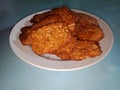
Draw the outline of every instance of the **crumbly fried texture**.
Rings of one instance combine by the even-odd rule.
[[[34,15],[32,19],[29,21],[32,23],[38,23],[39,22],[49,15],[49,11],[47,12],[46,12],[39,14]]]
[[[71,32],[72,34],[74,32],[75,28],[75,23],[74,18],[72,14],[72,11],[67,7],[63,7],[59,8],[55,8],[50,11],[40,14],[35,15],[30,21],[33,23],[38,23],[42,21],[46,23],[46,21],[50,21],[46,19],[48,18],[49,20],[49,16],[54,16],[52,18],[55,22],[55,19],[54,15],[57,17],[56,20],[60,19],[59,20],[61,19],[67,26],[68,24],[69,29]],[[51,17],[50,18],[51,20]],[[46,20],[43,20],[44,19]]]
[[[61,58],[63,60],[69,60],[70,58],[69,54],[73,51],[72,50],[75,46],[77,42],[77,38],[76,37],[72,37],[71,41],[68,42],[65,46],[58,49],[52,54],[54,54]]]
[[[78,41],[72,52],[68,55],[70,55],[70,59],[73,60],[80,60],[88,58],[93,58],[91,57],[99,56],[101,53],[102,52],[100,47],[99,44],[91,41]]]
[[[85,27],[88,23],[89,24],[99,25],[96,19],[91,16],[87,15],[88,14],[78,13],[79,17],[79,24],[80,22],[81,26]]]
[[[19,36],[19,38],[23,45],[29,45],[30,43],[30,42],[26,40],[28,36],[31,32],[30,28],[31,30],[31,26],[26,26],[22,28],[21,31],[22,32]]]
[[[53,10],[49,13],[53,14],[57,14],[62,18],[63,22],[65,22],[68,26],[70,31],[73,32],[75,29],[75,23],[74,18],[72,14],[72,11],[67,7],[60,7],[62,8],[58,8],[52,9]]]
[[[97,25],[89,24],[91,25],[86,25],[86,26],[81,28],[81,31],[80,29],[77,35],[77,38],[80,40],[86,40],[98,42],[99,41],[104,37],[102,29]]]
[[[73,41],[69,42],[66,46],[61,48],[62,49],[57,50],[55,54],[56,55],[62,59],[63,60],[78,60],[76,61],[81,60],[88,58],[91,58],[97,56],[99,56],[101,53],[102,52],[100,46],[99,47],[99,43],[94,42],[90,41],[84,41],[76,40],[78,41]]]
[[[62,23],[53,23],[49,24],[37,29],[37,30],[31,32],[28,36],[27,41],[31,43],[30,44],[34,52],[40,55],[43,54],[52,52],[59,48],[63,46],[69,41],[70,41],[71,37],[70,33],[69,32],[67,27]]]
[[[74,35],[80,40],[86,40],[93,41],[97,42],[101,40],[104,36],[103,32],[98,23],[96,19],[88,15],[81,13],[72,12],[72,13],[75,18],[74,18],[76,26],[75,34]]]
[[[50,15],[37,23],[33,24],[32,26],[32,30],[38,29],[39,27],[44,26],[48,24],[53,23],[62,22],[62,20],[60,16],[55,14],[51,14],[53,15]]]
[[[57,8],[50,10],[50,11],[35,15],[30,21],[30,22],[34,24],[30,26],[26,26],[21,29],[21,33],[19,37],[19,38],[23,45],[29,45],[35,53],[39,55],[46,54],[53,54],[59,57],[63,60],[78,60],[76,61],[82,60],[88,58],[92,58],[98,56],[102,53],[101,47],[99,46],[99,42],[104,36],[104,34],[102,30],[99,26],[99,24],[96,19],[88,15],[81,13],[77,13],[73,11],[72,11],[67,7],[59,7],[61,8]]]
[[[30,44],[30,40],[27,40],[27,38],[31,32],[32,32],[38,29],[38,28],[42,28],[41,27],[49,24],[52,23],[62,22],[62,20],[59,16],[54,14],[55,15],[50,15],[47,17],[41,20],[40,22],[36,23],[35,23],[31,26],[26,26],[21,29],[21,33],[22,32],[19,37],[23,44],[24,45],[29,45]]]
[[[80,29],[86,28],[86,25],[92,25],[99,26],[99,25],[96,19],[86,14],[81,13],[77,13],[73,11],[72,10],[72,14],[74,18],[75,22],[75,30],[74,35],[78,35],[78,32],[82,30]]]

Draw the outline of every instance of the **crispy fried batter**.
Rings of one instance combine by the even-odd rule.
[[[30,21],[33,25],[25,27],[22,28],[21,31],[19,38],[23,45],[27,45],[31,46],[33,51],[37,54],[40,55],[49,53],[50,54],[54,54],[59,57],[63,60],[76,60],[78,61],[83,59],[95,57],[100,55],[102,51],[99,45],[99,41],[104,37],[104,35],[101,28],[100,28],[98,23],[96,19],[88,15],[81,13],[77,13],[73,11],[72,11],[67,7],[60,7],[62,8],[57,8],[53,9],[50,11],[35,15]]]
[[[100,26],[99,25],[96,19],[86,14],[81,13],[77,13],[73,11],[72,10],[72,14],[74,18],[75,22],[75,33],[74,31],[75,34],[73,35],[77,35],[80,30],[87,27],[85,26],[87,25],[91,25],[91,24],[96,26]]]
[[[65,46],[58,49],[53,53],[62,59],[65,60],[69,60],[70,58],[69,54],[70,54],[72,50],[75,46],[77,41],[77,38],[73,37],[72,37],[71,41],[68,42]]]
[[[53,9],[50,13],[55,14],[57,14],[62,18],[63,22],[67,24],[72,35],[73,31],[74,33],[75,27],[75,22],[74,18],[72,14],[72,11],[67,7],[60,7],[62,8],[57,8]]]
[[[29,35],[27,39],[29,43],[30,42],[31,42],[31,46],[34,52],[41,55],[42,54],[48,53],[52,52],[61,47],[65,45],[71,38],[71,36],[69,32],[67,27],[62,23],[58,22],[59,23],[53,23],[49,24],[37,29],[38,30],[32,31]]]
[[[101,53],[102,52],[100,48],[99,43],[94,42],[90,41],[82,41],[78,40],[74,40],[70,42],[66,45],[67,46],[60,48],[62,49],[58,49],[55,53],[55,55],[56,55],[62,59],[63,60],[80,60],[88,58],[93,58],[91,57],[99,56]]]
[[[72,13],[75,24],[75,29],[73,33],[71,34],[74,36],[76,36],[81,28],[80,18],[79,14],[73,11],[70,13]]]
[[[101,50],[98,43],[93,42],[89,41],[78,41],[75,47],[71,53],[68,55],[70,55],[70,59],[73,60],[80,60],[92,57],[99,56],[101,54]]]
[[[75,23],[74,18],[72,14],[72,11],[67,7],[62,7],[60,8],[56,8],[54,9],[49,13],[54,14],[58,14],[62,19],[69,27],[70,30],[73,31],[74,31],[75,27]]]
[[[79,23],[84,27],[88,24],[90,24],[99,25],[96,19],[91,16],[87,15],[88,14],[79,13],[78,14],[80,18]]]
[[[71,11],[71,12],[73,16],[74,21],[76,22],[80,21],[80,17],[81,18],[79,14],[81,13],[76,13],[75,11]]]
[[[62,20],[59,15],[53,14],[51,15],[50,15],[39,22],[32,25],[32,30],[34,30],[40,28],[40,27],[51,23],[62,22]]]
[[[49,11],[47,12],[46,12],[39,14],[34,15],[32,19],[29,21],[32,23],[38,23],[39,22],[49,15]]]
[[[57,15],[49,15],[49,16],[40,21],[41,22],[35,23],[31,26],[26,26],[21,29],[21,33],[22,32],[19,37],[23,44],[25,45],[29,45],[31,43],[26,39],[31,32],[36,30],[41,27],[51,23],[52,23],[56,22],[54,23],[59,22],[63,20]]]
[[[43,19],[47,19],[47,17],[54,15],[58,15],[59,17],[58,16],[57,21],[59,19],[60,21],[60,17],[64,23],[66,23],[67,26],[68,24],[69,29],[71,32],[72,34],[74,32],[75,28],[75,23],[74,18],[72,14],[72,11],[67,7],[62,7],[60,8],[55,8],[50,11],[49,11],[45,13],[35,15],[30,21],[33,23],[37,23],[41,21],[43,21]],[[49,21],[50,20],[48,20],[48,21]]]
[[[19,37],[19,38],[21,41],[23,45],[29,45],[31,43],[27,41],[26,40],[27,36],[30,34],[31,30],[30,31],[31,26],[26,26],[22,28],[21,31],[22,32]]]
[[[102,30],[99,26],[91,24],[92,25],[86,25],[86,26],[81,28],[81,31],[80,29],[77,35],[78,39],[81,40],[86,40],[98,42],[99,41],[104,37]]]

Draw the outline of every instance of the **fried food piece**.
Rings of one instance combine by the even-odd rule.
[[[99,56],[101,53],[102,52],[98,43],[93,42],[89,41],[78,41],[72,52],[68,55],[70,55],[70,59],[73,60],[80,60],[88,58],[92,58],[96,56]]]
[[[44,26],[51,23],[62,22],[62,20],[59,15],[53,14],[51,15],[50,15],[39,22],[34,24],[33,24],[31,29],[35,30],[36,29],[41,28],[39,27]]]
[[[78,13],[74,11],[71,11],[71,12],[73,16],[74,21],[76,22],[80,21],[80,17],[81,18],[79,14],[80,14],[82,13]]]
[[[55,14],[60,16],[65,23],[69,24],[69,25],[74,23],[73,14],[72,16],[72,11],[67,7],[62,7],[58,8],[55,8],[50,11],[39,14],[37,14],[29,21],[33,23],[38,23],[39,22],[50,15],[54,15]]]
[[[79,14],[73,11],[70,13],[72,13],[75,24],[75,28],[73,33],[72,31],[72,35],[75,36],[76,36],[81,28],[80,18]]]
[[[49,16],[49,12],[50,11],[39,14],[34,15],[32,19],[29,21],[32,23],[37,23],[44,19],[45,17]]]
[[[48,17],[53,15],[58,15],[59,17],[55,19],[59,20],[58,19],[60,20],[60,17],[65,24],[66,22],[66,25],[68,25],[70,31],[73,33],[75,29],[75,25],[74,18],[72,14],[72,11],[67,7],[62,7],[60,8],[55,8],[50,11],[40,14],[35,15],[30,21],[30,22],[35,23],[39,23],[41,21],[45,21],[43,19],[47,18],[46,19],[46,21]],[[53,17],[54,17],[55,16],[53,16]],[[49,20],[48,19],[48,21],[49,21]]]
[[[72,10],[72,14],[74,18],[75,22],[75,33],[74,31],[75,35],[78,34],[79,30],[80,30],[87,27],[85,26],[87,25],[92,25],[99,26],[99,25],[96,19],[86,14],[81,13],[77,13],[73,11]]]
[[[65,22],[68,26],[71,32],[74,31],[75,27],[75,23],[74,18],[72,14],[72,11],[67,7],[62,7],[60,8],[56,8],[51,10],[50,14],[57,14],[62,18],[63,22]]]
[[[30,41],[29,43],[27,39],[26,41],[27,36],[29,35],[31,31],[37,30],[37,29],[50,23],[55,23],[53,22],[57,23],[55,22],[60,22],[63,20],[57,15],[49,15],[49,16],[45,18],[39,22],[34,24],[31,26],[27,26],[22,28],[21,31],[22,32],[19,37],[23,44],[25,45],[29,45]]]
[[[30,31],[31,27],[32,26],[26,26],[22,28],[21,31],[22,32],[19,37],[19,38],[23,45],[29,45],[31,43],[27,41],[26,40],[27,36],[30,34],[31,30]]]
[[[85,27],[88,23],[89,24],[99,25],[96,19],[91,16],[87,15],[88,14],[78,13],[79,17],[80,17],[79,22],[81,25],[81,26]]]
[[[42,27],[37,29],[38,30],[34,30],[29,34],[27,38],[26,38],[28,42],[31,42],[31,44],[30,44],[32,48],[32,49],[35,53],[40,55],[43,54],[50,53],[63,46],[71,40],[71,36],[67,26],[66,27],[63,23],[59,22],[57,23],[53,23],[43,26]]]
[[[86,26],[81,28],[81,31],[80,29],[77,35],[77,36],[79,40],[86,40],[93,41],[97,42],[101,40],[104,36],[102,29],[97,25],[96,25],[90,24],[92,25],[86,25]]]
[[[62,19],[65,24],[66,22],[67,27],[68,26],[71,33],[72,34],[74,32],[75,28],[75,23],[74,18],[72,14],[72,11],[67,7],[60,7],[62,8],[58,8],[52,9],[50,13],[54,14],[58,14]]]
[[[70,42],[60,49],[59,49],[55,52],[55,56],[56,55],[62,59],[63,60],[80,60],[88,58],[92,58],[100,55],[102,51],[101,50],[100,45],[99,47],[99,43],[94,42],[90,41],[82,41],[78,40],[74,40]]]
[[[72,37],[71,41],[70,41],[64,46],[56,50],[53,54],[57,55],[59,57],[63,60],[69,60],[70,58],[69,54],[70,54],[72,50],[75,46],[77,41],[77,38],[76,37]]]
[[[40,25],[41,24],[40,26],[43,26],[48,24],[51,23],[58,22],[62,22],[62,20],[60,16],[56,14],[51,14],[53,15],[50,15],[44,19],[40,21]]]

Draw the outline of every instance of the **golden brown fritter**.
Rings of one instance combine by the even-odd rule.
[[[31,42],[31,44],[30,44],[34,52],[40,55],[43,54],[52,52],[59,48],[63,46],[68,42],[70,41],[71,37],[70,33],[68,29],[68,27],[66,27],[63,23],[57,22],[59,23],[53,23],[49,24],[37,29],[37,30],[34,31],[34,30],[30,33],[27,39],[28,42]]]
[[[99,25],[96,19],[86,14],[81,13],[77,13],[73,11],[72,10],[72,14],[74,18],[75,24],[75,30],[74,35],[77,35],[80,30],[87,27],[85,26],[87,25],[92,25],[99,26]]]
[[[86,26],[81,28],[81,31],[80,29],[77,35],[78,39],[81,40],[86,40],[98,42],[99,41],[104,37],[102,29],[97,25],[96,25],[90,24],[92,25],[86,25]]]
[[[39,22],[38,23],[34,23],[34,24],[30,26],[26,26],[21,29],[21,33],[22,32],[19,37],[23,44],[25,45],[29,45],[30,42],[26,39],[31,32],[36,30],[41,27],[51,23],[52,23],[56,22],[54,23],[59,22],[63,20],[57,15],[49,15],[49,16],[45,18]]]
[[[60,8],[56,8],[51,10],[50,14],[57,14],[62,18],[63,22],[65,22],[68,26],[71,32],[73,32],[75,28],[75,23],[74,18],[72,14],[72,11],[67,7],[62,7]]]
[[[100,55],[102,51],[101,50],[100,45],[99,47],[99,43],[94,42],[90,41],[85,41],[75,40],[76,39],[73,40],[60,49],[57,50],[54,54],[61,58],[63,60],[82,60],[83,59],[95,57]]]
[[[50,11],[40,14],[35,15],[30,21],[33,23],[38,23],[42,21],[44,22],[43,18],[44,20],[45,18],[47,22],[47,18],[49,18],[49,16],[53,16],[54,18],[54,15],[58,15],[57,18],[58,16],[57,21],[59,19],[60,21],[60,17],[64,23],[66,23],[67,26],[68,24],[69,29],[71,32],[72,33],[73,33],[75,29],[75,25],[74,18],[72,14],[72,11],[67,7],[62,7],[60,8],[55,8]]]
[[[72,52],[68,55],[70,55],[70,59],[73,60],[80,60],[88,58],[93,58],[91,57],[99,56],[101,53],[102,52],[99,46],[99,44],[91,41],[78,41]]]
[[[67,7],[62,7],[60,8],[55,8],[51,10],[50,14],[57,14],[61,16],[59,17],[63,18],[61,19],[67,23],[71,23],[69,24],[73,23],[73,22],[71,18],[73,18],[71,14],[71,10]],[[72,21],[72,22],[68,22],[71,21]],[[68,14],[68,18],[67,16]],[[68,20],[68,21],[67,22],[67,20]]]

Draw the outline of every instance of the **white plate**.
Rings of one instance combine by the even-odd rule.
[[[94,64],[102,60],[103,60],[103,59],[110,51],[112,47],[113,43],[113,35],[111,29],[105,21],[104,21],[100,18],[92,14],[82,11],[78,10],[74,10],[74,11],[87,14],[97,19],[99,24],[100,24],[100,26],[103,30],[105,37],[100,41],[100,45],[102,50],[102,54],[101,55],[94,58],[90,58],[85,60],[79,61],[71,61],[73,60],[68,61],[64,61],[58,60],[60,59],[53,55],[51,55],[39,56],[34,53],[29,46],[23,46],[20,41],[19,38],[20,33],[21,33],[20,29],[25,26],[27,26],[31,24],[29,21],[33,16],[33,15],[38,14],[36,13],[35,13],[24,18],[17,23],[13,28],[10,34],[10,39],[9,37],[10,43],[10,45],[12,49],[18,57],[19,57],[26,62],[34,66],[45,69],[49,70],[60,71],[67,71],[81,69],[85,68]],[[37,12],[40,13],[42,13],[47,11],[49,10],[44,10],[46,11]]]

